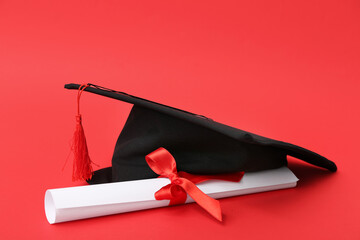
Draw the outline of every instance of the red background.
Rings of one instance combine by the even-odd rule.
[[[163,239],[170,236],[174,239],[194,238],[213,239],[359,239],[360,190],[359,185],[359,157],[360,23],[360,1],[95,1],[0,1],[0,55],[1,159],[0,236],[6,239]],[[339,169],[335,175],[290,158],[290,167],[300,180],[297,188],[225,199],[221,200],[224,217],[224,223],[217,222],[195,204],[144,211],[52,225],[45,218],[43,200],[45,189],[73,186],[85,184],[71,182],[71,163],[61,170],[69,153],[69,144],[75,126],[76,92],[63,89],[63,85],[70,82],[81,83],[89,82],[122,91],[210,117],[217,121],[262,135],[293,143],[313,150],[336,162]],[[92,159],[102,167],[110,166],[113,147],[130,109],[131,105],[85,93],[82,99],[82,113]]]

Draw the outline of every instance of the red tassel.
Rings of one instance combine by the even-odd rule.
[[[77,101],[78,113],[76,117],[76,127],[73,138],[73,142],[72,149],[74,154],[73,169],[73,174],[72,179],[73,181],[82,180],[90,180],[93,175],[92,162],[89,155],[87,144],[84,131],[82,124],[82,120],[79,108],[80,101],[80,97],[82,93],[88,85],[81,85],[78,92]]]

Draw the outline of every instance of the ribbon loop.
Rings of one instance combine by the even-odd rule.
[[[241,180],[244,172],[239,172],[231,174],[215,175],[195,175],[184,172],[177,172],[175,158],[164,148],[159,148],[145,157],[146,160],[151,169],[161,177],[165,177],[170,179],[171,183],[163,187],[155,193],[155,198],[158,200],[170,200],[169,206],[170,205],[184,204],[188,195],[203,208],[219,221],[222,221],[222,217],[220,203],[216,200],[203,193],[195,184],[205,181],[214,179],[237,182]]]
[[[176,163],[174,158],[167,150],[163,148],[159,148],[146,156],[145,158],[150,168],[156,173],[161,176],[166,177],[170,176],[170,174],[178,175],[177,174]]]

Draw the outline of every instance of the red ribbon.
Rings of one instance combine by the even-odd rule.
[[[221,207],[219,201],[210,197],[201,191],[195,184],[205,181],[215,179],[235,182],[239,182],[243,176],[245,172],[239,172],[230,174],[212,175],[195,175],[180,171],[178,173],[176,166],[176,162],[174,158],[166,149],[161,147],[145,157],[146,160],[151,169],[161,177],[165,177],[170,179],[171,183],[163,187],[155,193],[155,199],[160,200],[170,200],[169,205],[176,205],[185,203],[188,194],[192,199],[219,221],[222,221]]]

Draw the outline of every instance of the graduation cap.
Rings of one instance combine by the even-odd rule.
[[[152,171],[145,160],[146,155],[161,147],[169,150],[176,160],[178,170],[193,174],[224,174],[236,172],[252,172],[277,168],[287,165],[287,155],[297,158],[316,166],[327,169],[333,172],[337,170],[335,163],[314,152],[292,144],[264,137],[216,122],[206,117],[117,91],[91,84],[82,85],[72,84],[65,84],[65,88],[78,90],[78,107],[77,126],[74,138],[74,151],[75,155],[73,180],[82,179],[86,180],[91,184],[105,183],[152,178],[159,176]],[[81,116],[79,112],[79,105],[80,97],[83,91],[89,92],[133,104],[131,111],[116,143],[112,161],[112,167],[101,169],[93,172],[81,123]]]

